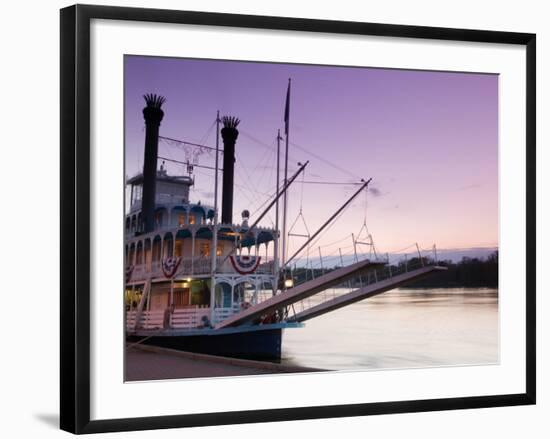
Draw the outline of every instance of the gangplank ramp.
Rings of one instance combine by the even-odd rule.
[[[386,262],[363,260],[345,267],[339,268],[288,290],[259,303],[228,318],[216,325],[214,329],[219,329],[231,326],[235,326],[251,322],[255,319],[279,309],[309,297],[322,291],[344,282],[352,278],[384,266]]]
[[[290,322],[302,322],[362,300],[371,297],[378,295],[418,279],[436,271],[446,270],[446,267],[438,266],[426,266],[376,282],[319,304],[300,312],[287,320]]]

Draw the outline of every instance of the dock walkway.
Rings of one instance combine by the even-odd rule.
[[[368,260],[364,260],[345,267],[339,268],[312,280],[306,282],[259,303],[224,320],[215,327],[217,329],[244,324],[252,321],[261,316],[309,297],[334,286],[342,283],[352,278],[384,266],[386,262],[372,262]]]
[[[435,271],[445,270],[448,268],[435,265],[418,268],[383,280],[378,281],[332,299],[321,303],[296,314],[288,319],[289,322],[302,322],[348,305],[383,293],[390,290],[411,282],[427,275]]]
[[[323,370],[299,366],[285,365],[274,363],[215,356],[174,350],[147,345],[130,345],[126,349],[125,372],[125,381],[141,381],[171,379],[219,377],[284,373],[317,372]]]

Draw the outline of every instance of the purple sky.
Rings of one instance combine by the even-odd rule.
[[[275,188],[276,133],[278,128],[284,131],[283,114],[288,77],[292,77],[290,169],[294,170],[298,161],[311,160],[304,178],[309,181],[345,182],[374,178],[368,197],[360,196],[318,244],[330,246],[327,252],[351,246],[351,232],[358,233],[363,222],[367,202],[367,224],[379,251],[393,252],[417,242],[425,248],[435,243],[441,248],[498,246],[498,76],[494,75],[219,61],[127,56],[125,60],[126,172],[130,177],[141,170],[144,144],[143,93],[157,93],[167,97],[160,135],[215,146],[215,131],[212,126],[217,111],[241,118],[237,150],[234,222],[240,222],[240,212],[247,207],[253,214]],[[295,184],[290,192],[289,225],[293,223],[301,205],[311,234],[355,191],[355,187],[338,185]],[[196,186],[190,195],[192,200],[213,204],[213,171],[195,168]],[[185,161],[185,151],[160,142],[158,154]],[[215,156],[206,154],[199,157],[199,165],[213,165]],[[168,165],[169,172],[182,174],[186,171],[179,165]],[[271,226],[274,214],[264,219],[264,225]],[[299,221],[294,232],[304,233],[304,229]],[[290,250],[304,242],[297,238]]]

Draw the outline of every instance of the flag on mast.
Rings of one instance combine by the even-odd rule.
[[[289,78],[288,86],[287,90],[285,108],[284,118],[285,126],[285,134],[288,135],[289,130],[290,100],[291,79]]]

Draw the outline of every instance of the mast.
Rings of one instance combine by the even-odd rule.
[[[291,261],[312,241],[320,234],[323,229],[327,226],[355,199],[360,192],[368,186],[372,179],[371,177],[369,180],[365,181],[359,189],[332,215],[296,252],[286,261],[283,267]],[[355,245],[355,239],[354,242]]]
[[[259,216],[253,224],[249,227],[249,231],[255,228],[263,218],[276,203],[279,198],[285,193],[290,186],[309,163],[307,160],[304,164],[298,162],[299,168],[283,187],[279,195],[274,198]],[[225,257],[224,256],[223,263],[231,256],[238,246],[237,241],[236,241],[233,247]]]
[[[282,138],[280,134],[280,130],[278,130],[277,137],[277,154],[276,177],[276,201],[275,224],[276,236],[274,242],[274,274],[276,278],[274,288],[274,294],[276,294],[278,282],[279,264],[279,195],[280,173],[280,142]]]
[[[218,191],[219,157],[219,146],[220,124],[219,109],[216,116],[216,137],[215,176],[214,199],[214,214],[212,230],[211,266],[212,277],[211,277],[210,300],[210,308],[211,312],[210,321],[213,322],[214,316],[215,288],[215,277],[217,258],[217,236],[218,214]]]
[[[214,250],[212,253],[212,271],[214,274],[216,267],[216,257],[217,237],[217,233],[218,217],[218,190],[219,168],[219,146],[220,124],[219,109],[216,116],[216,135],[215,168],[215,176],[214,199],[214,207],[213,230],[213,246]]]
[[[289,138],[289,128],[290,106],[290,98],[291,82],[291,78],[289,78],[286,98],[284,119],[285,123],[285,157],[284,180],[284,185],[286,186],[288,178],[288,160]],[[282,261],[281,266],[285,266],[285,261],[287,252],[286,233],[287,212],[288,202],[287,197],[287,193],[285,190],[283,201],[283,215],[282,248]]]
[[[293,183],[300,173],[302,173],[305,168],[309,163],[307,160],[304,164],[298,163],[300,167],[295,173],[282,188],[283,194],[285,193],[292,183]],[[272,200],[269,205],[265,208],[263,212],[249,228],[252,229],[256,227],[262,219],[278,200],[281,194],[273,200]]]

